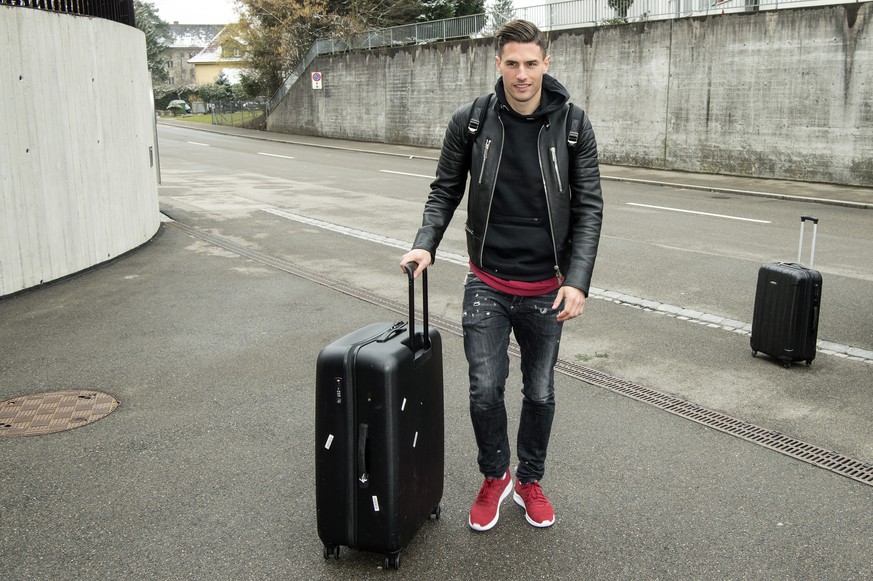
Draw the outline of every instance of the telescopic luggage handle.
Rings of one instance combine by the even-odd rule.
[[[801,260],[803,245],[805,222],[809,221],[813,222],[813,235],[810,256],[809,269],[813,269],[817,232],[818,220],[819,219],[811,216],[805,215],[801,217],[801,226],[799,247],[798,251],[797,264],[801,264]]]
[[[414,273],[418,263],[407,263],[404,265],[408,278],[409,300],[409,343],[410,349],[414,352],[416,351],[414,334],[414,316],[415,312],[414,305]],[[427,269],[422,272],[422,284],[423,342],[422,346],[425,350],[430,348],[430,341],[428,325],[428,320]]]

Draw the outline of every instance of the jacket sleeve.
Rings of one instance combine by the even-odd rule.
[[[469,116],[471,103],[460,108],[453,114],[446,131],[436,172],[436,178],[431,184],[431,191],[425,204],[422,223],[413,243],[413,248],[425,249],[430,252],[432,261],[435,261],[436,250],[439,245],[456,209],[463,198],[470,164],[466,141],[466,120]]]
[[[570,202],[572,247],[569,266],[565,274],[566,278],[564,284],[578,288],[588,295],[592,275],[599,244],[602,222],[603,203],[596,140],[590,121],[584,112],[580,134],[570,166],[571,194]]]

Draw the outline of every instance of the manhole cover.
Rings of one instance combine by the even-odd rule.
[[[115,398],[107,394],[90,390],[69,390],[71,391],[52,392],[23,396],[0,402],[0,436],[39,435],[69,430],[97,421],[114,411],[120,404]]]

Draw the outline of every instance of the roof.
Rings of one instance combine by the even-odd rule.
[[[245,47],[247,43],[237,34],[237,28],[231,25],[227,25],[222,28],[197,55],[190,59],[188,62],[193,64],[222,63],[227,63],[231,62],[240,63],[244,63],[245,59],[243,55],[237,56],[226,55],[222,54],[222,44],[229,39],[233,40],[237,44],[242,47]]]
[[[202,48],[207,46],[225,27],[225,25],[217,24],[171,24],[169,26],[173,36],[169,46],[171,48]]]

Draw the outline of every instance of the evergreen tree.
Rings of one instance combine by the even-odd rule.
[[[173,37],[170,25],[159,17],[156,8],[153,3],[146,0],[134,0],[134,6],[136,27],[143,32],[145,36],[148,68],[152,75],[153,85],[167,80],[168,75],[164,66],[163,53],[171,44]]]
[[[514,11],[513,0],[498,0],[489,7],[488,14],[488,29],[491,34],[495,34],[504,24],[512,20]]]
[[[634,0],[607,0],[608,6],[616,11],[618,19],[622,21],[627,21],[627,14],[629,10],[632,5]]]
[[[200,98],[207,103],[214,103],[233,100],[233,88],[223,71],[213,83],[199,86],[197,92]]]
[[[485,13],[484,0],[423,0],[423,6],[424,10],[419,20],[430,21]]]

